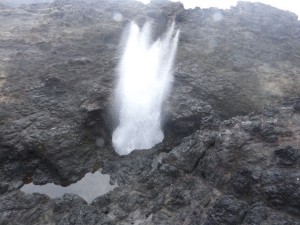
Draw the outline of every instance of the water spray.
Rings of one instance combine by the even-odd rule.
[[[147,149],[151,148],[156,144],[162,141],[164,137],[161,126],[162,116],[162,107],[170,90],[173,77],[172,74],[172,69],[178,43],[179,31],[174,30],[174,22],[166,33],[160,38],[154,42],[151,39],[151,23],[146,23],[141,30],[136,23],[132,22],[129,28],[129,33],[123,54],[118,69],[118,82],[116,90],[115,102],[118,102],[118,107],[119,125],[114,131],[112,137],[112,141],[114,148],[118,154],[125,155],[136,149]]]

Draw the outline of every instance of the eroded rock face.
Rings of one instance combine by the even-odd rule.
[[[300,99],[300,66],[299,62],[300,42],[300,24],[295,15],[259,3],[241,3],[229,10],[203,9],[184,10],[182,4],[165,1],[153,1],[147,6],[135,1],[115,1],[97,0],[74,1],[64,0],[46,4],[25,5],[15,8],[0,3],[0,55],[0,224],[163,224],[203,224],[207,225],[300,224]],[[164,108],[166,118],[164,122],[165,140],[151,150],[138,150],[127,156],[118,156],[111,147],[111,132],[115,125],[109,113],[113,91],[116,80],[115,69],[119,59],[120,42],[123,31],[131,19],[141,25],[148,19],[154,21],[154,38],[164,31],[173,19],[181,31],[179,46],[174,71],[174,80],[172,92]],[[24,183],[30,181],[41,184],[51,182],[66,185],[81,178],[85,173],[99,169],[111,175],[112,180],[120,186],[106,195],[98,197],[89,205],[79,196],[68,194],[61,198],[53,199],[41,194],[26,195],[19,190]]]

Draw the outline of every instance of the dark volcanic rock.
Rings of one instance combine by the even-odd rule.
[[[242,2],[229,10],[209,9],[184,9],[182,4],[161,0],[156,0],[147,5],[134,1],[82,0],[57,0],[52,3],[34,4],[15,7],[0,4],[0,54],[0,224],[108,224],[180,225],[185,224],[300,225],[300,219],[300,66],[299,61],[300,43],[300,24],[295,15],[263,4]],[[116,82],[115,69],[118,63],[123,31],[132,19],[140,25],[150,19],[153,24],[153,38],[158,37],[174,19],[181,32],[174,72],[173,89],[163,108],[165,140],[150,150],[133,151],[130,155],[120,157],[114,151],[111,144],[111,133],[116,125],[110,114],[113,89]],[[53,199],[41,194],[26,195],[20,191],[21,185],[32,181],[39,184],[53,182],[63,185],[67,185],[80,179],[85,173],[102,168],[102,172],[110,174],[112,183],[118,182],[119,187],[88,204],[79,196],[67,194],[60,198]]]
[[[246,202],[240,201],[231,196],[222,196],[221,198],[217,199],[217,200],[213,207],[209,210],[208,217],[205,222],[204,224],[207,225],[219,225],[224,224],[233,225],[237,225],[241,224],[245,215],[247,206]]]
[[[288,146],[286,147],[281,149],[275,150],[275,154],[278,159],[278,164],[285,166],[292,166],[296,164],[300,156],[299,153],[299,149],[295,149],[290,146]]]

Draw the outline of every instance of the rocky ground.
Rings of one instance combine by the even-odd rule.
[[[91,0],[58,0],[51,3],[24,5],[14,8],[0,3],[0,197],[0,224],[6,225],[25,224],[83,224],[188,225],[300,225],[300,23],[295,15],[263,4],[242,2],[228,10],[194,8],[186,11],[181,4],[157,0],[148,5],[133,1]],[[116,68],[120,55],[122,31],[132,19],[142,25],[147,19],[154,23],[154,38],[161,34],[174,19],[181,31],[178,52],[174,70],[173,90],[164,109],[166,117],[164,122],[165,140],[150,150],[135,151],[126,156],[117,156],[111,145],[111,133],[115,126],[110,114],[113,90],[116,80]],[[79,196],[67,194],[60,198],[52,199],[42,194],[27,195],[19,190],[26,183],[32,181],[36,184],[54,183],[64,185],[76,182],[88,172],[98,170],[111,175],[112,182],[117,182],[119,187],[88,204]]]

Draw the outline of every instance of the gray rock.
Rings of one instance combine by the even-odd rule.
[[[299,146],[300,140],[299,79],[300,26],[296,15],[259,3],[242,2],[228,10],[198,8],[185,10],[182,4],[160,0],[154,1],[147,5],[134,1],[83,0],[79,1],[63,0],[45,4],[25,5],[15,8],[0,3],[0,54],[0,224],[6,225],[25,224],[143,224],[148,225],[216,224],[269,225],[280,224],[300,225],[300,199]],[[153,24],[153,36],[158,37],[174,19],[181,32],[174,72],[174,80],[172,90],[163,110],[165,140],[150,150],[137,150],[126,156],[118,156],[112,148],[111,134],[118,122],[113,120],[112,94],[116,82],[115,69],[118,63],[122,32],[130,20],[136,20],[139,25],[150,19]],[[78,196],[67,194],[60,198],[53,199],[41,194],[26,195],[19,190],[23,183],[32,181],[36,184],[53,183],[67,185],[80,179],[86,172],[98,170],[111,175],[111,182],[120,186],[106,195],[97,197],[90,205]]]
[[[233,225],[237,225],[242,223],[247,207],[247,203],[242,201],[240,201],[231,196],[222,196],[222,197],[216,200],[216,202],[213,207],[209,210],[208,217],[204,223],[204,225],[216,225],[218,224],[223,225],[228,224]]]

